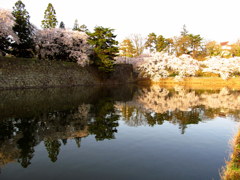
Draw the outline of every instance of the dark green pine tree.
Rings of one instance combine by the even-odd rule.
[[[119,51],[118,46],[117,48],[118,43],[119,42],[115,40],[116,36],[116,35],[113,34],[113,29],[106,28],[99,26],[95,27],[95,28],[93,33],[88,32],[87,34],[89,35],[88,42],[92,47],[93,48],[93,52],[90,56],[90,58],[93,62],[93,64],[97,66],[99,70],[106,72],[110,72],[114,70],[114,59]]]
[[[63,21],[61,21],[59,27],[59,28],[64,29],[65,29],[65,25]]]
[[[30,18],[29,13],[26,11],[25,6],[22,2],[21,0],[20,0],[16,2],[14,7],[13,8],[13,13],[12,11],[13,16],[15,19],[15,23],[12,29],[17,35],[19,39],[19,42],[14,42],[12,46],[13,46],[13,55],[15,55],[17,57],[33,57],[34,55],[35,50],[35,46],[33,38],[34,27],[31,24],[29,20]]]
[[[56,16],[56,12],[52,4],[50,3],[49,3],[47,8],[44,13],[44,20],[42,20],[42,28],[46,29],[49,28],[55,28],[57,26],[58,22]]]

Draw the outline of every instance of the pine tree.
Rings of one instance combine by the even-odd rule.
[[[13,45],[13,54],[17,57],[33,57],[34,55],[35,50],[35,46],[33,38],[33,33],[34,29],[29,20],[30,18],[29,13],[26,11],[25,6],[22,2],[21,0],[18,0],[13,8],[13,13],[12,11],[13,16],[15,19],[15,23],[12,29],[17,35],[19,39],[19,42],[15,42]]]
[[[44,20],[42,20],[42,26],[44,29],[51,28],[55,28],[57,26],[58,22],[56,16],[56,12],[52,4],[50,3],[49,3],[47,8],[44,13]]]
[[[156,50],[157,52],[161,52],[166,49],[166,48],[168,45],[168,43],[166,39],[161,35],[159,35],[156,40]]]
[[[150,52],[152,52],[156,50],[157,39],[157,35],[154,33],[150,33],[148,36],[148,38],[146,42],[145,43],[145,48],[149,48]]]
[[[106,72],[110,72],[114,70],[113,68],[114,64],[114,59],[119,51],[117,45],[118,45],[118,41],[115,40],[116,36],[116,35],[113,34],[113,29],[106,28],[99,26],[95,27],[95,28],[93,33],[87,33],[89,36],[88,41],[90,45],[91,45],[93,49],[93,53],[90,56],[90,58],[93,62],[98,68],[100,70]]]
[[[65,25],[63,21],[61,21],[59,27],[59,28],[64,29],[65,29]]]

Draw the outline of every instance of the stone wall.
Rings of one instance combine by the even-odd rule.
[[[135,81],[133,76],[133,69],[131,65],[125,65],[127,64],[120,65],[116,65],[116,70],[109,75],[105,75],[99,72],[96,68],[92,67],[87,67],[83,68],[75,63],[66,62],[46,61],[34,60],[30,59],[26,59],[6,58],[0,57],[0,89],[7,89],[30,88],[35,88],[58,87],[64,87],[84,85],[110,84],[123,84],[133,82]]]

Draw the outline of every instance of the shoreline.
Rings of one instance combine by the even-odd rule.
[[[138,84],[143,85],[158,85],[162,87],[171,88],[175,87],[176,86],[182,86],[187,89],[198,89],[215,90],[220,89],[226,87],[233,90],[240,90],[240,77],[230,78],[228,80],[224,80],[219,77],[187,77],[182,80],[184,81],[175,81],[173,77],[170,77],[162,80],[158,82],[152,82],[146,79],[139,80]]]
[[[231,143],[232,148],[232,152],[230,156],[230,160],[226,162],[226,166],[224,167],[222,172],[221,175],[221,179],[224,180],[236,180],[240,179],[240,128],[237,133],[233,139]]]
[[[133,66],[129,64],[120,64],[115,66],[115,71],[107,75],[99,71],[92,66],[82,67],[73,62],[55,61],[43,61],[35,59],[0,57],[0,90],[43,88],[56,88],[82,86],[95,86],[127,84],[148,85],[153,85],[157,84],[161,86],[170,88],[178,85],[188,89],[207,89],[211,90],[220,89],[226,87],[233,90],[240,89],[240,77],[230,78],[228,80],[224,80],[219,77],[187,77],[182,80],[184,81],[175,81],[173,77],[169,77],[158,82],[153,82],[147,78],[138,78],[133,69]]]

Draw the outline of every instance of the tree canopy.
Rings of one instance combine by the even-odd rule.
[[[42,26],[44,29],[49,28],[55,28],[57,26],[58,22],[56,16],[56,12],[52,4],[50,3],[49,3],[47,8],[44,13],[44,20],[42,20]]]
[[[96,26],[93,33],[88,32],[89,38],[88,37],[88,42],[91,46],[93,50],[93,53],[91,53],[90,58],[92,60],[93,64],[97,66],[99,70],[106,72],[110,72],[114,70],[113,68],[115,59],[114,59],[119,51],[117,46],[119,42],[115,40],[116,36],[113,33],[114,30],[109,28],[105,28],[100,26]]]
[[[15,19],[15,22],[13,27],[12,28],[15,34],[18,36],[19,42],[15,42],[13,45],[13,54],[17,57],[32,57],[34,56],[34,52],[35,46],[33,38],[34,28],[31,24],[29,20],[30,18],[30,16],[21,0],[20,0],[16,2],[14,8],[13,6],[13,10],[12,14]]]
[[[136,54],[136,50],[133,45],[132,41],[129,39],[125,39],[125,41],[124,39],[120,45],[120,47],[119,51],[120,49],[120,54],[121,56],[130,57],[134,57]]]

